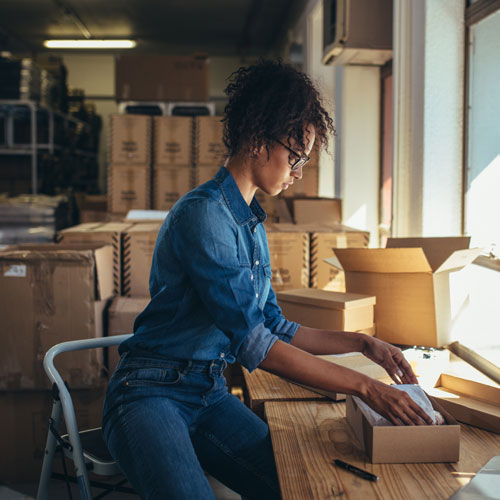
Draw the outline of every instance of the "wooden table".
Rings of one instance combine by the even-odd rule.
[[[273,401],[278,402],[290,401],[294,400],[301,401],[326,401],[327,397],[287,381],[280,377],[276,376],[261,369],[257,369],[250,373],[244,367],[242,370],[246,385],[245,403],[260,417],[265,419],[264,410],[264,403]]]
[[[458,489],[468,483],[474,475],[492,456],[500,455],[500,436],[468,425],[461,425],[461,438],[460,461],[456,463],[410,464],[370,464],[364,454],[353,440],[345,419],[345,403],[322,401],[265,402],[265,411],[270,429],[283,500],[348,498],[353,499],[403,500],[410,499],[447,499]],[[375,483],[364,480],[331,464],[334,458],[339,458],[379,476],[379,481]]]

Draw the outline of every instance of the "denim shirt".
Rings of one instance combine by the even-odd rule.
[[[134,323],[134,336],[120,345],[120,353],[128,351],[143,351],[171,358],[202,360],[224,359],[230,363],[237,361],[251,371],[257,367],[267,355],[273,344],[279,339],[289,343],[300,326],[284,318],[271,285],[271,265],[266,233],[263,224],[267,216],[256,199],[248,206],[230,172],[222,167],[213,179],[198,187],[181,198],[168,214],[158,234],[153,257],[149,285],[152,299]]]

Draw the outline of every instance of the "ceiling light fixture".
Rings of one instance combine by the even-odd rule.
[[[47,48],[56,49],[128,49],[136,47],[136,40],[105,40],[89,39],[71,40],[45,40],[43,45]]]

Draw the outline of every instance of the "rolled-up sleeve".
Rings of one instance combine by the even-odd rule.
[[[274,291],[271,286],[269,293],[264,309],[265,325],[269,330],[281,340],[290,344],[294,336],[300,326],[298,323],[288,320],[283,316],[282,311],[277,302],[276,296]]]
[[[231,352],[240,363],[251,371],[257,367],[267,355],[277,338],[267,326],[265,314],[259,307],[256,299],[251,277],[251,267],[240,264],[237,248],[237,231],[227,213],[220,209],[219,204],[216,200],[196,200],[175,219],[169,236],[175,254],[217,327],[226,334],[230,342]]]

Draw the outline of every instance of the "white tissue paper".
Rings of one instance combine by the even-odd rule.
[[[435,412],[429,399],[424,391],[419,385],[407,384],[403,384],[401,385],[392,385],[391,387],[407,392],[412,399],[431,417],[433,424],[437,424]],[[357,397],[353,396],[353,398],[364,415],[370,424],[374,426],[389,426],[394,424],[376,412],[363,401]]]

